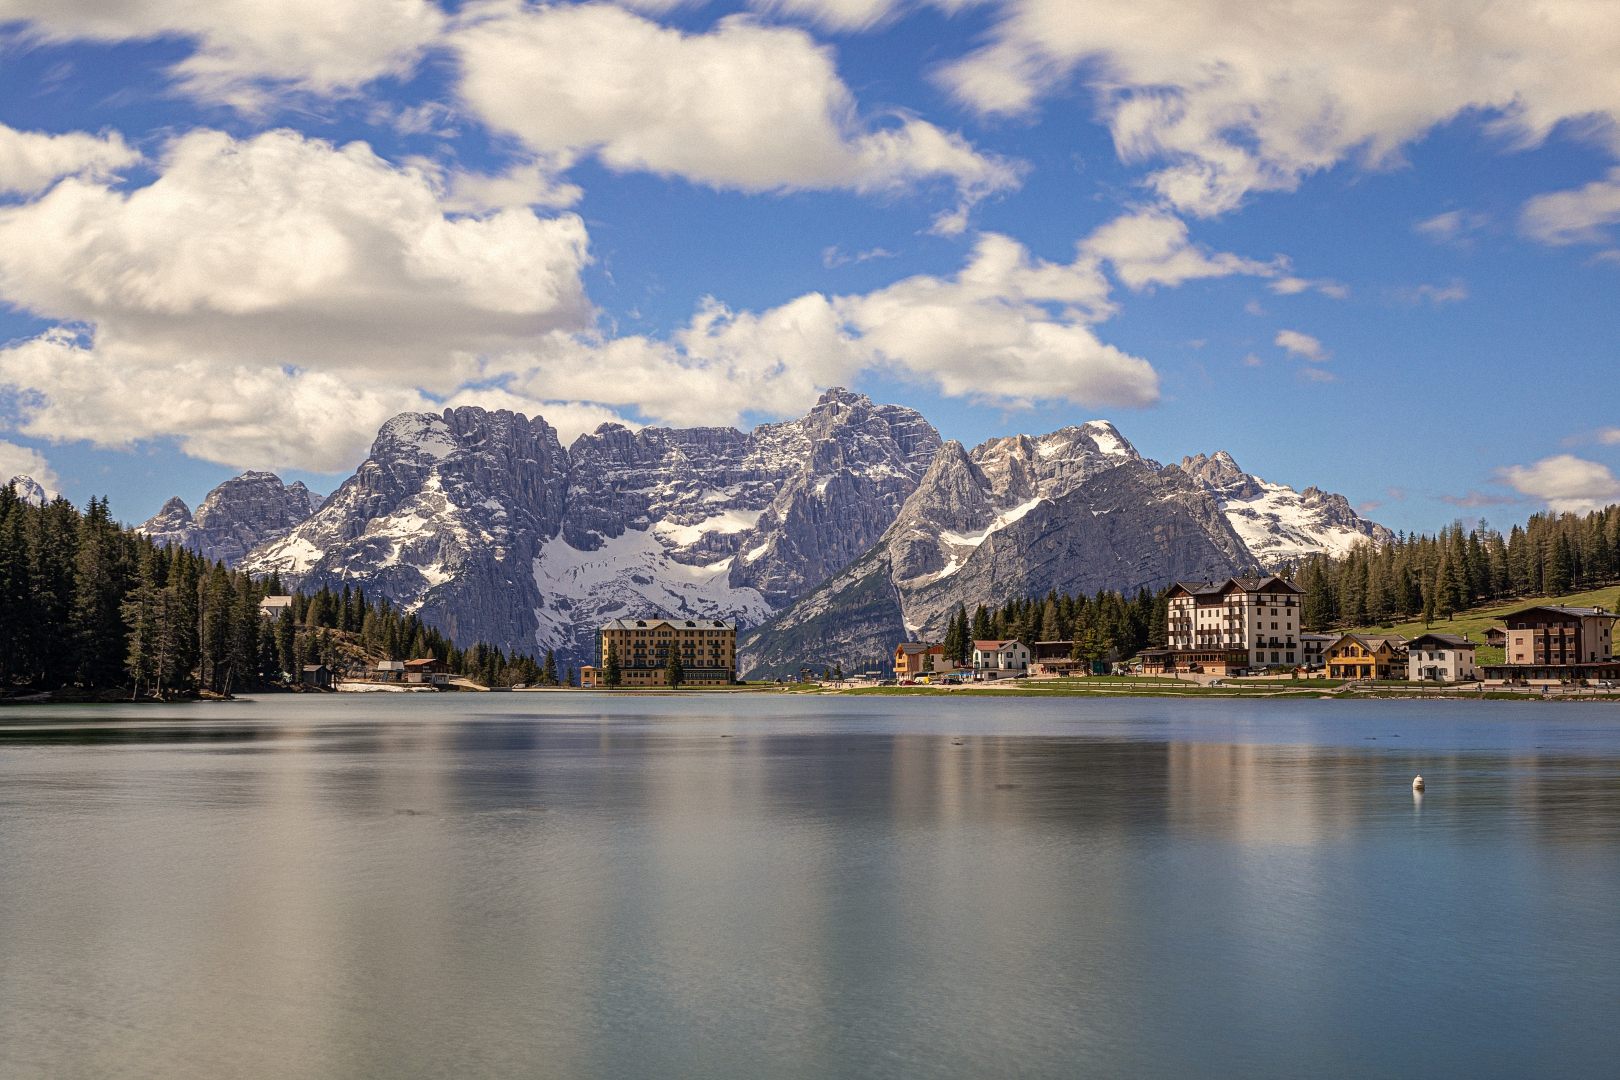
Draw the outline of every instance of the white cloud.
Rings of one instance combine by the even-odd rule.
[[[480,377],[485,356],[523,345],[553,329],[586,329],[594,316],[578,277],[587,257],[584,223],[571,214],[544,220],[525,208],[472,217],[451,217],[431,174],[390,165],[359,143],[340,148],[281,130],[241,142],[218,132],[199,131],[175,140],[154,183],[127,193],[88,179],[65,179],[36,201],[0,208],[0,296],[8,303],[63,323],[94,327],[86,336],[60,331],[0,351],[0,383],[21,389],[26,433],[112,445],[177,433],[188,453],[237,465],[271,464],[329,471],[353,464],[353,447],[367,443],[381,418],[422,401],[418,389],[445,395]]]
[[[1530,466],[1515,465],[1498,470],[1499,478],[1522,494],[1544,501],[1553,512],[1585,513],[1620,499],[1620,482],[1606,465],[1565,454],[1561,454],[1543,459]]]
[[[1600,430],[1597,434],[1598,441],[1606,445],[1613,445],[1620,444],[1620,428],[1614,427],[1609,427]]]
[[[1604,227],[1620,221],[1620,166],[1610,170],[1605,180],[1592,182],[1579,189],[1548,193],[1534,197],[1526,203],[1521,216],[1521,228],[1528,236],[1548,244],[1603,243],[1611,239]]]
[[[1002,17],[988,46],[936,73],[958,99],[986,114],[1030,112],[1040,98],[1078,77],[1089,86],[1123,160],[1158,163],[1149,187],[1180,210],[1207,215],[1233,210],[1252,191],[1293,191],[1305,176],[1351,158],[1370,168],[1395,164],[1404,145],[1469,108],[1498,113],[1497,129],[1523,144],[1534,143],[1566,119],[1620,118],[1620,9],[1579,0],[1501,0],[1488,4],[1435,3],[1392,7],[1376,0],[1304,5],[1285,0],[1217,0],[1191,5],[1175,0],[1095,0],[1079,17],[1071,0],[1001,0]]]
[[[1331,355],[1317,338],[1297,331],[1285,329],[1277,333],[1274,343],[1286,350],[1291,357],[1300,358],[1316,363],[1325,362]]]
[[[44,488],[48,497],[53,498],[59,494],[60,479],[45,457],[36,450],[7,441],[0,440],[0,486],[17,476],[29,476]]]
[[[812,403],[820,389],[872,370],[897,371],[932,383],[947,395],[1011,407],[1058,400],[1097,406],[1143,407],[1158,399],[1158,377],[1149,363],[1098,341],[1088,323],[1111,312],[1107,284],[1090,255],[1063,266],[1032,259],[1025,248],[1004,236],[982,235],[966,265],[955,277],[913,276],[871,293],[830,298],[814,292],[762,313],[737,312],[714,300],[705,303],[687,326],[664,342],[638,336],[608,340],[556,333],[528,354],[503,357],[504,390],[518,398],[554,397],[635,409],[658,422],[683,425],[737,423],[744,414],[795,415]]]
[[[902,6],[894,0],[751,0],[751,6],[760,11],[791,17],[803,18],[829,30],[842,31],[858,31],[871,29],[890,20],[900,12]]]
[[[1211,253],[1190,241],[1186,224],[1180,218],[1154,211],[1141,211],[1119,217],[1099,227],[1080,245],[1083,253],[1108,261],[1121,281],[1135,291],[1153,284],[1178,285],[1188,280],[1242,274],[1271,277],[1279,273],[1280,263],[1263,263],[1228,253]]]
[[[113,132],[98,137],[81,132],[58,134],[19,131],[0,124],[0,193],[28,195],[36,195],[64,176],[82,175],[101,178],[139,161],[141,156],[138,151],[128,147],[119,133]]]
[[[961,232],[970,206],[991,194],[1018,186],[1020,167],[999,158],[978,154],[964,139],[911,116],[896,115],[875,126],[858,115],[854,96],[838,76],[831,52],[799,29],[764,26],[740,15],[723,19],[709,33],[685,34],[609,5],[530,7],[513,0],[493,0],[470,9],[450,38],[462,64],[459,92],[470,108],[496,129],[514,134],[540,155],[593,155],[614,171],[646,171],[719,188],[749,192],[843,189],[869,194],[902,191],[931,180],[949,181],[957,189],[958,205],[938,220],[940,232]]]
[[[409,73],[424,49],[437,37],[445,21],[442,10],[425,0],[189,0],[0,0],[0,23],[21,22],[25,36],[48,41],[88,40],[105,42],[183,38],[196,41],[197,50],[171,70],[190,94],[248,109],[259,108],[275,90],[292,89],[326,95],[350,91],[383,75]]]
[[[1460,210],[1453,210],[1445,212],[1423,221],[1414,226],[1414,231],[1435,242],[1468,245],[1468,234],[1485,227],[1490,222],[1486,215]]]
[[[1457,302],[1467,299],[1470,295],[1466,284],[1460,279],[1454,279],[1448,286],[1424,284],[1413,287],[1404,287],[1394,290],[1392,295],[1397,302],[1411,306],[1427,303],[1437,307],[1449,302]]]

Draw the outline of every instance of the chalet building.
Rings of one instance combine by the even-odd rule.
[[[974,640],[973,644],[972,663],[975,674],[988,679],[1013,676],[1029,671],[1030,653],[1028,647],[1016,640]]]
[[[1303,662],[1300,619],[1302,587],[1275,575],[1263,578],[1230,578],[1220,582],[1181,582],[1168,590],[1167,655],[1154,659],[1160,671],[1198,670],[1211,674],[1233,674],[1259,668],[1294,667]]]
[[[1089,661],[1073,659],[1074,642],[1059,640],[1057,641],[1037,641],[1031,647],[1032,675],[1064,675],[1076,673],[1084,674],[1090,671]]]
[[[1409,659],[1407,678],[1413,681],[1457,682],[1476,681],[1481,677],[1475,663],[1475,652],[1477,645],[1464,636],[1435,633],[1426,633],[1405,643]]]
[[[404,681],[411,683],[422,683],[436,685],[449,685],[451,674],[447,664],[435,658],[428,658],[408,661],[404,663]]]
[[[912,678],[925,672],[944,672],[956,670],[956,664],[944,656],[944,645],[919,642],[901,642],[896,647],[894,658],[894,671],[897,679]]]
[[[262,616],[269,619],[273,622],[279,619],[283,611],[292,612],[293,597],[289,595],[281,596],[267,596],[260,601],[260,611]]]
[[[736,681],[736,624],[710,619],[671,619],[654,617],[641,619],[617,619],[601,626],[598,636],[596,669],[604,668],[609,645],[615,646],[621,675],[620,686],[629,688],[662,686],[665,682],[665,673],[671,654],[680,655],[686,685],[698,687],[730,685]]]
[[[1403,680],[1407,678],[1409,661],[1405,640],[1399,635],[1368,635],[1348,633],[1341,636],[1328,647],[1326,657],[1328,676],[1335,679],[1348,679]]]
[[[1505,626],[1491,626],[1484,631],[1485,644],[1492,647],[1505,647],[1507,638],[1507,630]]]
[[[1529,682],[1561,682],[1588,679],[1614,680],[1620,677],[1620,666],[1613,654],[1612,633],[1618,616],[1599,607],[1571,607],[1551,605],[1529,608],[1509,615],[1506,620],[1505,663],[1484,665],[1485,678]]]

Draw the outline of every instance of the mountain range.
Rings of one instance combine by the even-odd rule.
[[[1099,420],[1042,435],[998,437],[971,449],[944,440],[920,412],[833,387],[803,418],[753,428],[641,428],[608,423],[564,446],[544,418],[471,407],[396,416],[383,425],[365,462],[327,499],[264,472],[243,474],[211,491],[194,516],[177,497],[140,528],[150,535],[307,590],[357,584],[409,607],[459,642],[488,641],[512,652],[556,651],[560,665],[592,661],[596,626],[613,617],[644,613],[735,620],[742,671],[757,676],[886,654],[901,637],[938,638],[949,613],[1034,592],[1146,588],[1279,566],[1314,552],[1341,554],[1357,541],[1386,539],[1389,531],[1358,516],[1342,496],[1272,484],[1243,472],[1225,451],[1166,466],[1142,457],[1112,424]]]

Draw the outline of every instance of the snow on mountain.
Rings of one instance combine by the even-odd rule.
[[[890,529],[874,547],[775,618],[739,639],[743,671],[768,675],[888,653],[897,639],[939,640],[955,611],[1035,593],[1158,588],[1172,580],[1237,573],[1250,556],[1219,508],[1219,501],[1182,472],[1142,458],[1110,423],[1095,421],[1043,435],[994,439],[968,451],[955,441],[946,442]]]
[[[36,506],[46,506],[51,500],[51,495],[46,488],[30,476],[24,474],[12,477],[9,483],[14,489],[17,497],[20,501]]]
[[[268,472],[248,472],[222,483],[210,491],[194,516],[181,498],[171,497],[157,514],[137,528],[160,544],[175,544],[234,566],[256,545],[286,535],[293,527],[308,519],[324,500],[308,490],[301,481],[285,486],[276,474]]]
[[[305,524],[256,550],[244,565],[254,573],[279,572],[284,582],[310,588],[354,582],[409,606],[457,640],[484,640],[526,652],[551,649],[573,665],[594,658],[594,631],[605,619],[652,611],[757,624],[868,548],[886,529],[928,467],[940,438],[915,410],[874,404],[865,396],[833,388],[802,419],[760,426],[748,435],[731,428],[641,429],[606,423],[564,449],[544,419],[478,409],[400,415],[383,426],[366,462]]]
[[[1285,485],[1270,483],[1243,471],[1225,450],[1209,456],[1184,457],[1179,467],[1221,500],[1221,507],[1232,526],[1261,565],[1270,570],[1319,552],[1340,558],[1357,544],[1373,541],[1383,544],[1394,537],[1388,528],[1360,517],[1342,495],[1326,493],[1313,486],[1297,492]]]

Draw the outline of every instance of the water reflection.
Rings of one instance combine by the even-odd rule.
[[[609,717],[526,716],[518,703],[410,703],[403,712],[255,713],[203,724],[156,720],[12,723],[0,739],[0,1076],[961,1076],[1598,1075],[1614,1060],[1613,1014],[1620,995],[1620,750],[1613,730],[1588,727],[1584,742],[1542,731],[1557,749],[1524,748],[1519,734],[1468,727],[1464,739],[1408,728],[1394,740],[1387,710],[1336,711],[1310,742],[1310,716],[1280,716],[1289,738],[1268,744],[1241,713],[1189,732],[1187,719],[1137,711],[910,717],[855,703],[845,711],[758,716],[670,702]]]

